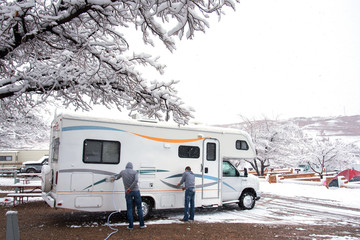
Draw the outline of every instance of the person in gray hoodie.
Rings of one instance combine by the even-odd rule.
[[[178,186],[181,186],[184,182],[186,186],[181,189],[185,190],[184,216],[185,217],[181,220],[183,221],[193,221],[194,219],[195,207],[194,203],[195,197],[195,176],[193,172],[191,171],[191,167],[187,166],[180,182],[179,184],[178,182]],[[189,203],[190,205],[190,210],[189,207]]]
[[[138,173],[134,170],[133,169],[133,164],[129,161],[126,166],[126,169],[121,171],[118,175],[117,175],[111,180],[113,181],[117,180],[121,178],[123,179],[124,188],[126,193],[125,196],[127,207],[127,216],[129,223],[128,229],[133,229],[133,201],[135,202],[139,219],[140,224],[140,228],[145,228],[146,226],[144,223],[142,208],[142,204],[140,192],[138,185]]]

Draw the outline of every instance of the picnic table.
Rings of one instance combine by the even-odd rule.
[[[28,202],[29,197],[41,197],[41,183],[39,182],[19,182],[19,183],[8,185],[10,187],[14,189],[14,193],[10,193],[6,196],[11,197],[15,200],[13,202],[14,206],[18,203],[23,203],[25,197]]]
[[[33,182],[27,180],[14,184],[7,185],[10,187],[15,189],[15,192],[21,193],[28,192],[33,192],[37,189],[41,190],[41,182],[39,181]],[[29,191],[24,191],[26,190],[31,190]]]
[[[16,176],[16,177],[21,180],[19,181],[24,181],[29,182],[30,180],[39,179],[41,178],[41,173],[18,173]]]
[[[14,176],[14,175],[18,170],[18,168],[14,166],[10,167],[0,167],[0,175],[3,176]]]

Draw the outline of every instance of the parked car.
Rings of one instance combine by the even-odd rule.
[[[43,156],[42,158],[36,161],[29,161],[23,162],[22,166],[20,170],[20,172],[25,173],[40,173],[43,165],[47,165],[48,163],[48,156]]]
[[[310,165],[306,165],[303,164],[299,165],[293,170],[297,173],[305,173],[310,171],[311,170],[309,166]]]

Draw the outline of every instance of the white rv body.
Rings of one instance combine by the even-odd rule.
[[[182,208],[184,204],[184,193],[181,188],[177,187],[186,166],[190,166],[196,177],[196,186],[195,207],[220,206],[225,203],[241,201],[239,205],[246,209],[250,209],[254,206],[255,200],[260,198],[259,185],[257,178],[244,172],[239,171],[232,165],[230,160],[238,160],[251,159],[255,157],[254,148],[249,135],[239,130],[233,129],[192,126],[181,127],[158,123],[139,121],[123,121],[68,115],[57,115],[52,123],[49,165],[43,168],[43,198],[51,207],[73,209],[85,211],[103,211],[126,210],[125,194],[122,180],[112,183],[104,180],[122,171],[128,162],[132,162],[135,170],[139,171],[139,185],[143,202],[147,208],[161,209]]]

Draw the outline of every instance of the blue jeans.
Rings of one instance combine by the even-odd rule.
[[[127,216],[129,223],[129,228],[133,228],[133,201],[135,202],[137,209],[138,216],[140,224],[140,226],[144,226],[144,222],[142,208],[142,203],[141,198],[140,191],[132,191],[128,194],[125,194],[126,201],[127,207]]]
[[[187,188],[185,192],[185,199],[184,216],[184,221],[193,220],[194,220],[195,204],[194,205],[195,195],[195,189],[193,188]],[[190,205],[190,210],[189,207],[189,203]],[[190,218],[189,216],[190,214]]]

